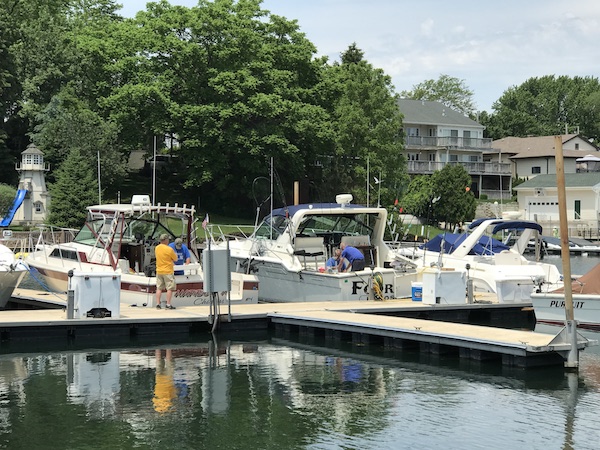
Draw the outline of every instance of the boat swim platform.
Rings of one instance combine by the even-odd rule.
[[[319,302],[239,304],[231,305],[231,316],[226,305],[219,305],[219,321],[217,330],[225,332],[275,329],[276,333],[288,336],[294,334],[351,342],[356,345],[382,345],[387,348],[444,354],[483,361],[498,360],[504,365],[520,367],[534,367],[564,364],[572,345],[562,336],[523,330],[396,316],[413,312],[448,312],[465,311],[470,313],[491,308],[501,314],[508,309],[527,309],[527,304],[482,304],[428,305],[406,299],[378,301]],[[53,295],[55,308],[42,310],[20,309],[0,311],[0,349],[13,341],[29,341],[55,339],[80,340],[103,340],[160,336],[180,336],[196,332],[210,332],[213,326],[208,305],[182,307],[170,310],[120,305],[119,317],[66,319],[66,300],[61,308],[59,297]],[[577,334],[577,344],[579,351],[598,343]],[[17,289],[13,296],[32,297],[49,294]]]

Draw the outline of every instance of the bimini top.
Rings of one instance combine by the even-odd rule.
[[[445,233],[447,234],[442,233],[434,237],[428,242],[420,247],[430,251],[441,252],[443,247],[443,252],[447,254],[452,254],[468,236],[467,234]],[[510,247],[496,239],[486,236],[481,236],[477,244],[475,244],[468,254],[473,255],[492,255],[500,252],[504,250],[509,250]]]
[[[366,207],[362,205],[352,204],[345,204],[342,208],[342,205],[337,203],[315,203],[313,204],[305,204],[293,205],[286,208],[282,208],[274,209],[272,213],[273,216],[289,217],[293,217],[298,211],[305,210],[310,210],[317,211],[327,209],[343,209],[362,208]]]
[[[532,221],[522,221],[510,220],[496,219],[498,220],[493,222],[489,225],[493,225],[492,234],[495,234],[499,231],[506,229],[514,229],[518,230],[531,229],[537,230],[541,235],[542,231],[542,226],[536,222]],[[469,225],[469,229],[473,229],[477,227],[486,221],[495,219],[485,218],[482,219],[478,219],[474,221]]]

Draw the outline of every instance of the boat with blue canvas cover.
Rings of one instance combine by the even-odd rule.
[[[412,282],[417,281],[418,274],[412,263],[396,261],[396,255],[384,241],[385,230],[387,223],[387,209],[379,207],[368,207],[351,203],[352,194],[337,195],[335,203],[302,204],[275,209],[267,214],[249,237],[231,236],[217,236],[214,240],[214,246],[229,246],[235,272],[254,274],[258,277],[260,285],[259,302],[285,302],[379,300],[411,296]],[[347,272],[326,269],[326,262],[343,243],[355,247],[363,253],[365,260],[365,269]]]
[[[543,229],[538,223],[531,221],[500,219],[480,219],[470,224],[465,233],[443,233],[420,247],[414,254],[414,262],[421,267],[435,267],[458,270],[467,269],[475,292],[489,292],[497,294],[499,302],[530,302],[533,291],[547,291],[562,286],[562,277],[555,265],[526,259],[523,254],[530,240],[536,239]],[[502,240],[495,238],[503,235]]]

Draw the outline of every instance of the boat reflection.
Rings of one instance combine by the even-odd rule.
[[[474,395],[514,392],[516,398],[534,393],[552,406],[563,410],[565,446],[578,440],[573,435],[576,406],[582,394],[600,391],[600,361],[590,359],[581,374],[566,374],[561,370],[527,371],[439,356],[388,350],[379,353],[343,344],[333,348],[322,343],[276,338],[245,342],[213,339],[209,341],[133,348],[62,351],[41,354],[23,353],[0,356],[0,431],[13,431],[25,413],[39,423],[45,416],[68,418],[70,430],[88,429],[103,433],[107,423],[119,424],[120,432],[114,431],[115,446],[125,438],[135,447],[158,439],[167,448],[194,448],[199,441],[206,448],[218,448],[224,435],[239,437],[238,446],[249,436],[248,447],[271,448],[282,442],[325,442],[331,432],[346,436],[385,434],[405,407],[425,417],[442,419],[449,411],[458,415],[469,412]],[[76,448],[65,436],[55,436],[58,446]],[[32,436],[20,436],[25,448],[35,448]],[[10,439],[0,434],[0,444],[10,446]],[[49,426],[41,432],[60,434]]]

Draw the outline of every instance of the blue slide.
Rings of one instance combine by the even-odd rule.
[[[0,223],[0,227],[6,227],[10,225],[17,210],[21,205],[28,191],[26,190],[18,190],[13,204],[7,214]]]

